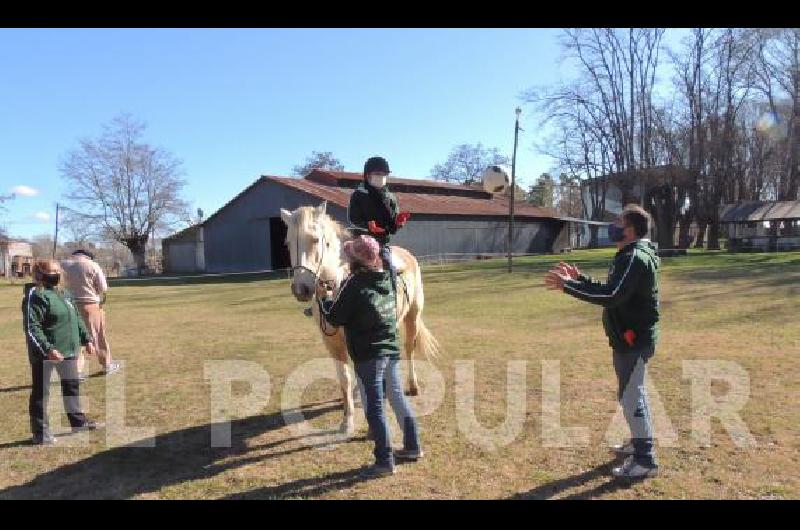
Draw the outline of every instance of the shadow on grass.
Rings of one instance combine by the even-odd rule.
[[[364,478],[361,474],[365,467],[332,473],[319,477],[300,479],[276,486],[260,488],[246,492],[233,494],[223,498],[227,500],[252,500],[294,498],[310,498],[317,497],[329,492],[348,488],[354,485],[371,479]]]
[[[22,386],[17,386],[5,388],[0,388],[0,393],[8,393],[21,391],[25,390],[29,390],[31,389],[31,385],[20,385]]]
[[[594,487],[577,491],[559,498],[565,500],[592,499],[622,489],[630,488],[631,483],[610,478],[611,469],[613,465],[619,463],[622,459],[613,459],[588,471],[572,476],[545,483],[529,491],[515,494],[509,499],[516,500],[546,500],[572,489],[579,488],[601,477],[608,477],[605,481]]]
[[[300,438],[289,438],[253,447],[248,447],[245,440],[287,426],[283,412],[277,412],[230,421],[232,447],[211,448],[209,424],[157,435],[155,439],[155,447],[116,447],[93,455],[83,460],[48,471],[21,485],[0,489],[0,499],[59,498],[67,499],[108,498],[126,499],[139,494],[157,492],[168,486],[205,479],[254,462],[263,462],[289,454],[307,450],[330,443],[302,445],[273,453],[247,456],[251,452],[300,441]],[[342,408],[338,400],[303,406],[300,410],[306,421]],[[273,488],[272,496],[280,495],[283,487],[289,495],[300,482],[312,488],[317,480],[321,489],[330,480],[324,477],[320,479],[309,478]],[[29,440],[7,443],[2,447],[16,447],[30,444]],[[335,443],[358,441],[364,438],[348,438]],[[52,447],[41,450],[58,450]]]

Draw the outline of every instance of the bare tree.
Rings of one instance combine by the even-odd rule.
[[[292,175],[299,177],[303,177],[315,169],[335,171],[344,171],[344,167],[340,160],[335,157],[333,153],[329,151],[325,152],[312,151],[312,153],[302,164],[294,166],[292,170]]]
[[[585,93],[585,88],[577,83],[572,85],[565,85],[553,91],[543,92],[532,90],[526,95],[527,101],[536,105],[542,116],[542,126],[553,123],[558,127],[556,133],[537,147],[539,151],[557,160],[560,171],[571,179],[579,181],[581,190],[580,194],[582,217],[601,222],[606,217],[606,197],[608,186],[608,176],[612,167],[610,145],[611,139],[597,103],[597,93]],[[598,225],[590,225],[590,234],[589,247],[595,247],[598,243]]]
[[[758,31],[758,59],[756,63],[756,80],[755,87],[764,95],[774,118],[785,122],[783,148],[783,175],[777,193],[777,200],[797,200],[800,186],[800,28],[766,29]]]
[[[93,225],[94,230],[124,244],[131,251],[140,273],[145,267],[145,253],[148,241],[158,227],[176,225],[187,218],[187,205],[180,195],[185,182],[180,178],[181,162],[163,148],[151,146],[143,140],[145,125],[126,114],[122,114],[103,127],[103,132],[97,138],[80,140],[79,147],[67,153],[60,166],[61,173],[68,186],[67,198],[73,202],[73,210],[80,213],[87,224]]]
[[[453,148],[445,162],[441,164],[437,164],[431,169],[430,177],[436,180],[447,182],[452,182],[467,185],[478,183],[484,170],[490,165],[503,165],[509,163],[509,158],[501,153],[497,148],[486,148],[479,143],[474,145],[468,144],[462,144]]]
[[[632,28],[624,31],[612,28],[577,28],[564,30],[562,45],[568,57],[575,59],[580,67],[582,92],[593,96],[588,98],[577,92],[578,101],[583,104],[584,109],[603,130],[613,172],[616,176],[615,183],[621,191],[623,203],[640,202],[641,198],[633,195],[634,188],[640,178],[637,170],[652,167],[655,163],[652,151],[653,120],[653,92],[656,71],[659,63],[660,43],[665,29],[659,28]]]

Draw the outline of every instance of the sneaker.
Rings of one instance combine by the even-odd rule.
[[[395,474],[395,467],[391,465],[385,465],[373,464],[365,469],[362,473],[362,477],[367,478],[378,478],[388,476]]]
[[[95,421],[87,420],[83,425],[71,428],[73,433],[96,430],[103,427],[104,425]]]
[[[634,454],[634,448],[632,443],[629,439],[626,443],[620,444],[615,445],[610,448],[612,452],[619,456],[629,456]]]
[[[113,362],[109,364],[109,365],[103,373],[106,376],[115,374],[121,370],[121,366],[118,362]]]
[[[394,458],[398,460],[410,460],[415,461],[420,459],[424,457],[424,453],[422,449],[412,450],[404,449],[394,450]]]
[[[51,434],[47,433],[42,435],[34,435],[31,442],[35,445],[52,445],[56,443],[56,438]]]
[[[658,465],[645,466],[636,462],[633,457],[628,457],[623,465],[612,469],[612,474],[616,479],[631,480],[640,480],[655,477],[658,475]]]
[[[312,308],[310,307],[303,309],[303,314],[307,317],[312,317],[313,313],[312,312]]]

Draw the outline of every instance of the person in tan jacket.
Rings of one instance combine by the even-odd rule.
[[[86,326],[89,330],[96,348],[98,360],[102,366],[105,376],[115,373],[120,370],[120,365],[112,361],[110,348],[107,340],[105,314],[103,307],[108,286],[106,278],[101,268],[93,259],[93,255],[82,249],[73,252],[72,257],[62,262],[67,288],[71,293],[76,306]],[[82,378],[85,378],[85,360],[81,352],[78,361],[78,370]]]

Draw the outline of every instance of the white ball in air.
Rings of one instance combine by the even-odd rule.
[[[484,190],[492,194],[503,193],[511,184],[510,170],[506,167],[502,165],[491,165],[485,169],[482,175],[482,182]]]

